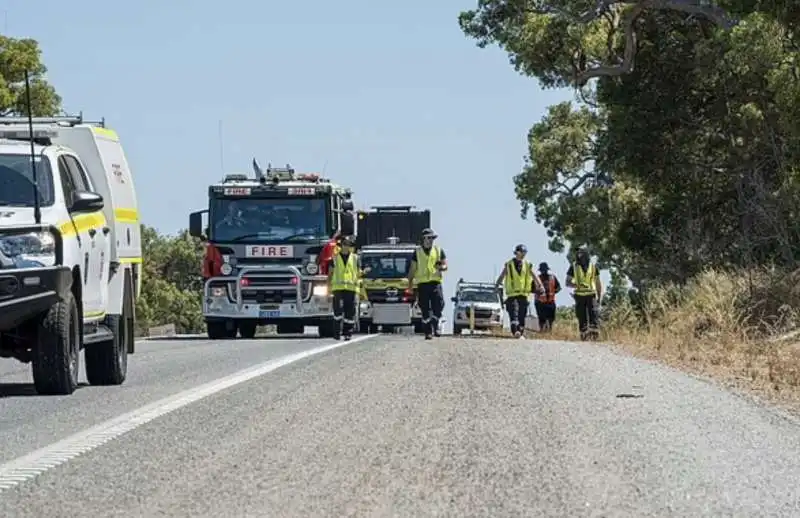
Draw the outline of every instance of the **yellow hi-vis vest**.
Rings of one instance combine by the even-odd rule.
[[[575,291],[575,295],[584,296],[589,296],[596,295],[595,282],[597,271],[594,265],[590,263],[588,268],[585,272],[577,262],[573,264],[573,282],[576,286]]]
[[[347,263],[343,261],[341,253],[334,256],[334,266],[331,284],[332,291],[350,291],[356,293],[360,292],[359,279],[359,272],[357,264],[357,254],[350,253]]]
[[[440,255],[440,250],[438,246],[433,246],[427,255],[422,247],[418,247],[416,251],[417,268],[415,272],[414,283],[418,284],[434,282],[438,283],[442,283],[442,273],[437,269],[437,265]]]
[[[526,296],[530,294],[533,281],[533,276],[532,265],[527,261],[522,261],[522,272],[517,272],[516,266],[513,259],[506,262],[506,272],[504,280],[505,297]]]

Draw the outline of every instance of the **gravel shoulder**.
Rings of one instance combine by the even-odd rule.
[[[585,344],[443,338],[433,342],[403,337],[385,337],[354,344],[298,362],[171,413],[0,496],[0,517],[103,516],[107,517],[204,516],[492,516],[797,516],[800,512],[800,462],[800,429],[794,420],[677,371]]]

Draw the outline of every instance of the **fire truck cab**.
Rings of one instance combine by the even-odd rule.
[[[220,182],[210,186],[208,209],[190,214],[190,234],[208,241],[203,266],[204,287],[202,305],[209,338],[253,338],[259,325],[276,325],[279,334],[302,334],[306,326],[317,326],[320,337],[333,337],[334,323],[331,302],[319,262],[320,252],[335,233],[354,234],[352,191],[316,174],[296,174],[292,167],[263,169],[253,159],[254,178],[243,174],[229,174]],[[208,224],[203,228],[203,214],[207,214]]]

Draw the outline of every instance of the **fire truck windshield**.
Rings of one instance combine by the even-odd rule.
[[[327,229],[327,207],[326,200],[321,198],[250,198],[228,199],[220,198],[211,200],[210,213],[210,239],[219,242],[258,242],[305,241],[325,239],[329,236]]]
[[[392,253],[373,253],[365,252],[360,254],[363,268],[369,267],[370,271],[365,274],[365,278],[372,279],[396,279],[406,277],[409,271],[411,262],[414,252]]]

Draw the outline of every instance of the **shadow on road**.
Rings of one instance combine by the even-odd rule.
[[[0,383],[0,398],[23,397],[53,397],[51,396],[42,396],[36,392],[35,386],[31,383]],[[77,390],[90,386],[86,383],[79,383]]]
[[[150,341],[191,341],[220,342],[245,341],[278,341],[283,340],[322,339],[316,334],[287,334],[285,335],[276,335],[258,336],[252,339],[238,338],[229,338],[213,340],[204,335],[177,336],[173,336],[146,338],[142,338],[145,342]]]

